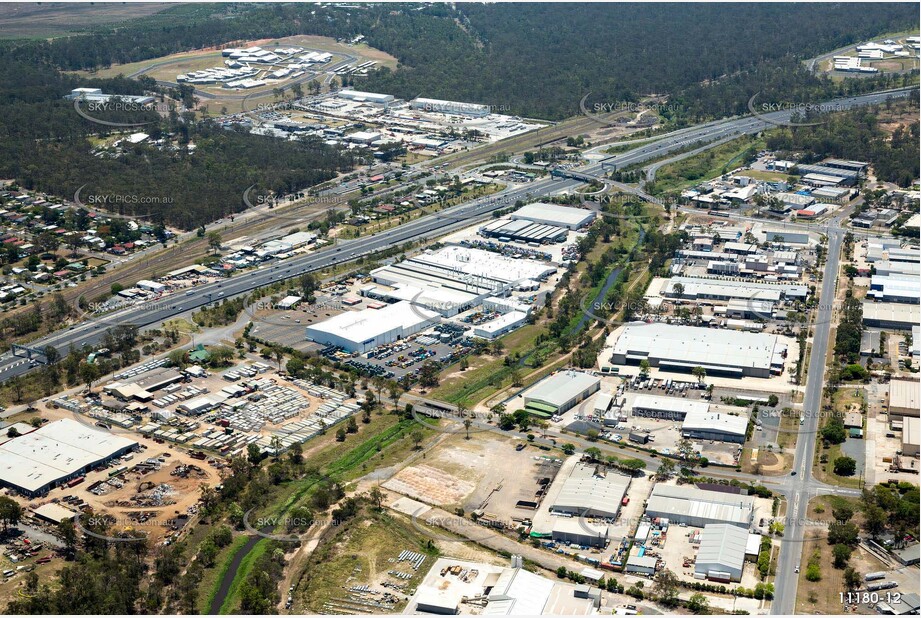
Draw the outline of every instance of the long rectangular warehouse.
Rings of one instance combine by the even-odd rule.
[[[862,305],[863,323],[867,326],[885,329],[902,330],[910,330],[921,321],[921,306],[914,304],[864,301]]]
[[[917,304],[921,303],[921,282],[917,275],[895,273],[884,275],[871,275],[870,289],[867,293],[867,297],[879,301]]]
[[[526,205],[509,215],[514,220],[522,219],[542,224],[560,226],[573,230],[581,228],[591,223],[595,217],[595,212],[590,210],[540,202]]]
[[[535,281],[544,280],[558,270],[552,265],[541,261],[515,259],[480,249],[452,246],[448,246],[436,251],[429,251],[371,271],[371,276],[376,283],[392,286],[399,283],[421,287],[434,283],[441,287],[456,289],[483,297],[478,300],[507,291],[516,283],[527,280]]]
[[[632,412],[634,416],[657,418],[675,420],[683,420],[689,413],[706,413],[711,405],[705,401],[671,397],[663,397],[652,395],[640,394],[634,399]]]
[[[495,238],[526,242],[536,242],[540,244],[562,242],[566,240],[568,231],[560,226],[537,223],[524,219],[518,220],[500,220],[488,223],[479,229],[480,234],[489,238]]]
[[[694,567],[696,573],[715,580],[737,582],[741,581],[750,534],[739,527],[725,524],[711,524],[705,526],[700,538],[700,543]]]
[[[87,472],[97,466],[138,448],[136,441],[93,428],[71,419],[61,419],[49,423],[34,431],[12,439],[0,446],[0,483],[30,497],[43,495],[52,488]]]
[[[405,300],[378,310],[372,309],[343,313],[306,328],[307,337],[318,343],[342,347],[346,351],[363,353],[383,344],[391,343],[420,331],[439,321],[439,315],[435,312],[413,305]]]
[[[754,497],[750,496],[701,489],[693,485],[671,486],[658,484],[654,487],[647,504],[646,515],[652,518],[667,518],[671,524],[682,523],[695,527],[703,527],[709,524],[729,524],[747,529],[752,523],[754,509]]]
[[[546,378],[526,391],[524,395],[524,401],[527,411],[538,416],[549,416],[567,411],[596,392],[600,389],[600,379],[590,374],[576,371],[561,371]]]
[[[798,284],[784,283],[775,284],[723,279],[715,279],[699,277],[682,277],[678,276],[664,280],[661,290],[663,296],[694,300],[707,299],[727,301],[733,299],[756,299],[762,301],[778,302],[783,299],[804,299],[808,296],[809,290],[808,286]]]
[[[462,115],[478,117],[489,115],[490,109],[488,105],[433,99],[420,97],[410,101],[410,108],[427,112]]]
[[[652,366],[667,371],[690,372],[696,367],[703,367],[709,375],[721,375],[733,377],[749,376],[766,378],[783,373],[787,347],[777,335],[722,330],[701,327],[670,325],[661,323],[634,323],[624,326],[613,346],[612,363],[618,365],[639,365],[644,359]]]
[[[630,477],[610,471],[603,471],[594,465],[579,464],[575,466],[567,478],[554,481],[562,483],[559,492],[553,499],[550,509],[551,514],[561,513],[575,517],[604,518],[616,519],[623,499],[631,482]]]
[[[696,411],[687,414],[682,425],[682,436],[687,438],[701,440],[711,440],[743,444],[745,441],[748,424],[748,417],[734,415],[723,412],[704,412]]]

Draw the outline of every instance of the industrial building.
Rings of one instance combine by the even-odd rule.
[[[496,238],[503,241],[511,241],[542,244],[563,242],[567,239],[568,231],[562,227],[538,223],[525,219],[514,220],[510,221],[501,219],[486,224],[480,228],[479,234],[488,238]]]
[[[764,230],[760,233],[764,236],[764,242],[775,243],[779,243],[791,245],[808,245],[809,241],[809,234],[804,232],[798,232],[779,230]]]
[[[375,282],[396,289],[385,291],[362,291],[366,295],[380,294],[388,298],[411,299],[414,304],[426,307],[448,317],[481,304],[487,298],[504,295],[524,283],[545,280],[556,271],[556,267],[547,263],[533,260],[518,260],[480,249],[450,246],[435,251],[428,251],[371,271],[370,275]]]
[[[75,512],[60,505],[54,502],[50,502],[33,509],[34,515],[39,519],[50,523],[57,524],[62,522],[71,520],[76,516]]]
[[[141,106],[153,104],[155,101],[154,97],[139,95],[109,94],[104,93],[98,88],[77,88],[72,90],[70,94],[65,96],[64,99],[75,100],[82,100],[92,102],[99,102],[106,103],[116,99]]]
[[[921,449],[921,419],[914,417],[907,417],[903,420],[902,443],[901,449],[904,456],[915,457],[919,455],[919,449]]]
[[[605,548],[609,542],[609,525],[576,517],[550,517],[550,535],[553,541],[567,545],[573,544],[584,547]]]
[[[710,405],[707,401],[693,400],[683,398],[638,394],[634,400],[632,412],[634,416],[674,420],[683,420],[690,413],[705,414],[709,409]]]
[[[616,518],[623,500],[631,481],[630,477],[608,470],[596,465],[578,463],[572,469],[571,473],[564,479],[557,478],[553,484],[560,483],[559,492],[546,498],[551,501],[549,513],[585,517],[612,519]],[[556,488],[551,488],[552,493]]]
[[[136,284],[136,288],[149,292],[158,294],[163,292],[166,290],[166,286],[160,283],[148,280],[139,280]]]
[[[732,377],[759,377],[766,378],[783,373],[787,347],[777,335],[732,331],[657,323],[633,323],[623,327],[613,346],[612,363],[618,365],[639,365],[644,359],[653,367],[668,371],[689,373],[696,367],[703,367],[709,375],[720,375]]]
[[[502,336],[522,326],[527,320],[528,314],[521,311],[511,311],[500,316],[493,320],[474,326],[473,333],[475,336],[491,340]]]
[[[395,100],[393,95],[358,91],[349,89],[344,89],[335,93],[336,97],[361,103],[369,103],[386,107]]]
[[[693,411],[686,414],[682,427],[682,437],[699,440],[708,440],[737,443],[741,444],[745,442],[748,424],[748,418],[723,412],[710,412]]]
[[[32,432],[9,440],[0,446],[0,485],[11,488],[28,497],[41,496],[54,487],[80,476],[98,466],[138,448],[138,442],[105,431],[96,429],[70,419],[62,419],[51,422]]]
[[[728,301],[733,299],[744,300],[753,300],[776,303],[784,299],[805,299],[809,292],[808,286],[795,283],[764,283],[727,279],[678,276],[665,279],[660,292],[663,296],[688,300],[713,300]],[[677,285],[682,286],[676,290]]]
[[[873,266],[876,275],[882,276],[894,274],[906,275],[910,275],[914,276],[916,280],[921,274],[921,264],[914,262],[893,262],[889,260],[881,260],[874,263]]]
[[[915,304],[899,303],[882,303],[863,301],[862,306],[862,321],[865,326],[880,328],[888,330],[910,330],[921,321],[921,307]]]
[[[590,374],[576,371],[560,371],[544,379],[526,391],[523,396],[526,411],[537,416],[548,418],[553,415],[565,412],[586,399],[600,389],[600,379]]]
[[[364,297],[389,303],[407,301],[436,312],[445,317],[451,317],[477,306],[483,297],[490,294],[490,290],[477,289],[478,294],[458,288],[457,284],[447,280],[443,286],[433,280],[425,280],[411,279],[412,273],[403,280],[412,280],[413,284],[395,280],[400,268],[394,268],[387,271],[376,280],[390,282],[392,287],[369,285],[362,287],[359,292]]]
[[[616,519],[631,482],[631,477],[603,467],[582,462],[580,456],[574,455],[564,461],[532,518],[531,533],[533,538],[551,538],[558,543],[595,547],[606,547],[609,540],[609,523]]]
[[[485,105],[441,100],[419,97],[410,102],[411,109],[427,112],[478,117],[489,115],[490,111],[489,106]]]
[[[919,409],[919,387],[921,387],[918,381],[892,379],[889,384],[889,391],[888,412],[890,421],[902,417],[913,417],[917,418],[921,413],[921,409]]]
[[[737,526],[726,524],[710,524],[705,526],[700,535],[700,544],[694,566],[696,576],[720,582],[741,582],[746,557],[751,555],[749,547],[752,545],[756,556],[760,545],[760,536]]]
[[[368,309],[340,314],[306,328],[307,338],[321,344],[340,347],[349,352],[364,353],[380,345],[394,342],[416,333],[438,322],[440,316],[435,312],[413,306],[406,300],[378,309]]]
[[[889,302],[917,304],[921,303],[921,280],[915,275],[894,273],[883,275],[878,274],[871,276],[870,288],[867,294],[867,298],[882,302]]]
[[[536,202],[522,207],[509,215],[514,220],[525,220],[541,224],[558,226],[573,230],[582,228],[593,222],[595,217],[595,211],[548,203]]]
[[[657,558],[650,556],[631,555],[628,559],[625,566],[625,572],[651,576],[655,574],[658,562]]]
[[[103,392],[124,401],[132,399],[139,401],[150,401],[153,397],[153,392],[171,385],[185,380],[185,376],[174,369],[163,367],[159,367],[140,374],[133,378],[110,382],[103,387]]]
[[[866,253],[866,258],[867,262],[872,263],[882,260],[887,260],[891,262],[904,262],[917,263],[921,262],[921,254],[917,247],[901,247],[898,239],[874,239],[868,242]]]
[[[602,592],[597,588],[549,579],[523,569],[521,556],[512,556],[511,566],[506,567],[446,557],[437,558],[406,606],[406,613],[447,615],[474,614],[489,616],[590,615],[598,614]]]
[[[593,405],[593,411],[596,416],[601,417],[605,415],[611,407],[613,400],[612,394],[599,392],[596,396]]]
[[[869,167],[869,163],[860,161],[836,159],[827,159],[821,163],[827,167],[846,170],[858,173],[862,173]]]
[[[671,523],[684,524],[695,527],[703,527],[709,524],[728,524],[745,529],[749,528],[752,522],[754,507],[754,497],[738,494],[702,489],[692,485],[673,486],[658,484],[653,489],[647,503],[646,514],[650,519],[665,518]]]
[[[556,272],[557,268],[547,263],[530,260],[518,260],[480,249],[450,246],[435,251],[424,252],[395,264],[372,271],[371,275],[375,282],[391,285],[401,282],[411,284],[418,280],[435,282],[472,292],[484,289],[499,291],[509,289],[511,285],[527,280],[543,281]]]
[[[854,186],[857,182],[859,172],[853,170],[827,166],[823,165],[797,164],[795,169],[800,175],[805,176],[810,174],[814,174],[840,178],[841,180],[839,184],[843,186]]]

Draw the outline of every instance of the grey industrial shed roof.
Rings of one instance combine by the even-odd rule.
[[[681,428],[686,431],[696,431],[719,432],[728,434],[745,436],[749,422],[747,417],[728,414],[724,412],[713,412],[709,411],[703,412],[695,410],[688,412]]]
[[[647,503],[647,512],[655,516],[670,518],[702,518],[717,522],[748,525],[751,520],[754,502],[753,497],[701,489],[693,485],[677,486],[655,485]]]
[[[524,393],[526,400],[535,400],[559,407],[563,406],[580,395],[600,384],[600,379],[590,374],[574,371],[560,371],[542,381]]]
[[[717,564],[727,568],[743,570],[749,533],[745,529],[729,524],[709,524],[704,527],[700,537],[700,545],[697,555],[697,564]]]
[[[682,363],[690,367],[701,366],[705,368],[734,368],[740,371],[746,368],[768,369],[783,362],[780,356],[786,348],[775,335],[656,323],[637,323],[626,325],[613,347],[613,354],[636,360],[647,358],[666,360],[671,365]]]
[[[135,441],[87,426],[70,419],[61,419],[49,423],[33,432],[10,440],[0,446],[0,479],[10,485],[32,492],[37,491],[49,484],[105,459],[127,448],[137,445]]]
[[[562,487],[553,504],[553,508],[559,510],[573,510],[577,512],[609,512],[613,516],[617,511],[630,483],[629,478],[610,471],[606,473],[596,473],[596,466],[592,465],[579,464],[574,467],[570,476],[563,481]]]

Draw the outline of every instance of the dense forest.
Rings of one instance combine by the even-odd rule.
[[[883,32],[910,26],[918,18],[907,5],[889,5],[886,10],[869,15],[855,5],[597,4],[464,4],[451,14],[464,28],[434,48],[427,41],[440,32],[422,13],[397,21],[386,21],[368,35],[370,42],[397,56],[409,68],[392,72],[382,70],[367,79],[369,88],[405,96],[426,96],[473,101],[514,110],[523,115],[559,119],[579,113],[579,99],[592,92],[589,103],[636,101],[642,95],[655,93],[677,95],[689,87],[696,90],[671,112],[677,116],[721,116],[727,113],[743,113],[749,97],[761,90],[771,63],[795,55],[802,59]],[[789,76],[788,67],[770,79],[783,89],[785,100],[805,100],[818,89],[823,97],[836,87],[803,71]],[[726,78],[753,75],[742,82],[749,88],[739,97],[734,88],[724,93],[719,86]],[[423,38],[406,45],[405,20],[412,22],[411,37]],[[853,19],[854,10],[862,13],[859,23]],[[794,95],[799,88],[807,89],[800,98]]]
[[[724,114],[728,108],[741,112],[748,98],[770,81],[785,89],[788,100],[801,100],[794,91],[804,89],[802,96],[835,91],[835,85],[803,72],[772,74],[771,65],[786,58],[804,58],[884,33],[917,27],[917,8],[910,4],[697,4],[536,4],[374,5],[352,8],[310,5],[216,5],[212,7],[180,7],[117,27],[51,41],[8,43],[0,47],[0,54],[12,61],[70,69],[92,69],[237,41],[302,34],[316,34],[342,38],[365,34],[368,43],[397,57],[401,64],[395,72],[383,68],[355,84],[405,97],[425,96],[483,103],[509,109],[518,114],[556,119],[578,114],[578,101],[590,91],[598,102],[634,101],[649,93],[678,95],[687,88],[687,114]],[[749,86],[738,96],[721,96],[719,86],[729,78],[736,85]],[[710,110],[688,102],[705,101]]]
[[[857,92],[897,86],[917,78],[915,74],[833,82],[805,70],[800,59],[881,33],[911,28],[918,17],[910,4],[629,5],[500,4],[327,6],[287,4],[256,5],[179,6],[152,16],[60,39],[0,42],[0,177],[15,178],[27,187],[69,197],[84,183],[87,194],[124,195],[161,200],[155,213],[166,223],[187,229],[243,209],[243,190],[255,183],[260,194],[304,189],[352,167],[354,157],[316,142],[293,143],[217,129],[178,114],[143,129],[155,137],[170,133],[174,147],[161,150],[141,144],[115,156],[95,153],[88,139],[113,130],[80,117],[62,96],[77,86],[101,87],[107,92],[127,94],[156,91],[188,102],[189,92],[166,92],[149,78],[86,79],[67,72],[147,59],[181,51],[296,34],[318,34],[344,39],[363,33],[369,44],[395,55],[401,62],[396,70],[382,69],[350,85],[406,97],[425,96],[485,103],[517,114],[558,119],[578,114],[580,98],[591,92],[589,104],[633,101],[650,93],[669,94],[668,119],[674,126],[745,112],[748,99],[758,91],[766,101],[815,101]],[[148,215],[149,208],[126,206],[125,213]],[[191,141],[197,148],[193,155],[183,147]],[[119,122],[117,112],[104,119]]]
[[[207,122],[193,123],[175,113],[163,120],[154,112],[116,111],[94,112],[94,116],[107,121],[153,122],[140,128],[156,139],[169,134],[172,148],[159,149],[151,144],[138,144],[115,156],[93,156],[93,146],[87,138],[121,130],[85,120],[62,95],[81,85],[99,87],[108,93],[139,94],[153,82],[124,79],[81,80],[46,66],[32,67],[20,61],[0,65],[0,178],[15,178],[23,187],[70,198],[81,185],[84,202],[91,196],[123,196],[122,213],[151,216],[151,220],[187,230],[244,209],[243,192],[254,183],[253,197],[270,192],[287,193],[326,181],[340,172],[351,170],[356,160],[352,153],[322,144],[319,140],[292,142],[216,128]],[[194,153],[186,147],[194,142]]]
[[[831,114],[820,124],[783,130],[769,134],[766,145],[769,149],[784,152],[806,153],[806,162],[813,162],[829,157],[866,161],[872,163],[875,175],[880,181],[891,182],[907,188],[921,173],[919,166],[919,140],[918,101],[914,97],[902,101],[889,103],[879,108],[863,108],[841,113]],[[915,119],[906,126],[897,126],[888,132],[883,129],[880,117],[896,113]]]

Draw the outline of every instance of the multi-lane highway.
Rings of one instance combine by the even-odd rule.
[[[29,344],[38,348],[53,346],[64,355],[71,345],[79,348],[85,344],[92,345],[98,342],[107,328],[119,324],[133,324],[140,328],[158,325],[165,320],[210,303],[242,294],[275,281],[291,278],[353,260],[359,256],[421,240],[434,238],[489,216],[493,211],[510,207],[518,200],[533,196],[550,195],[573,189],[583,183],[572,179],[561,180],[548,178],[527,185],[511,187],[493,195],[450,208],[369,237],[339,242],[335,247],[245,273],[221,282],[197,287],[188,295],[175,295],[147,304],[143,304],[102,317],[88,320]],[[614,165],[619,169],[657,159],[700,142],[716,142],[734,136],[756,133],[789,119],[791,111],[778,111],[767,114],[712,122],[660,136],[652,142],[601,161],[597,161],[578,169],[579,173],[594,176],[603,176],[602,164]],[[826,103],[840,109],[883,102],[890,97],[906,96],[917,88],[904,88],[837,100]],[[0,382],[30,370],[30,365],[7,353],[0,361]]]

